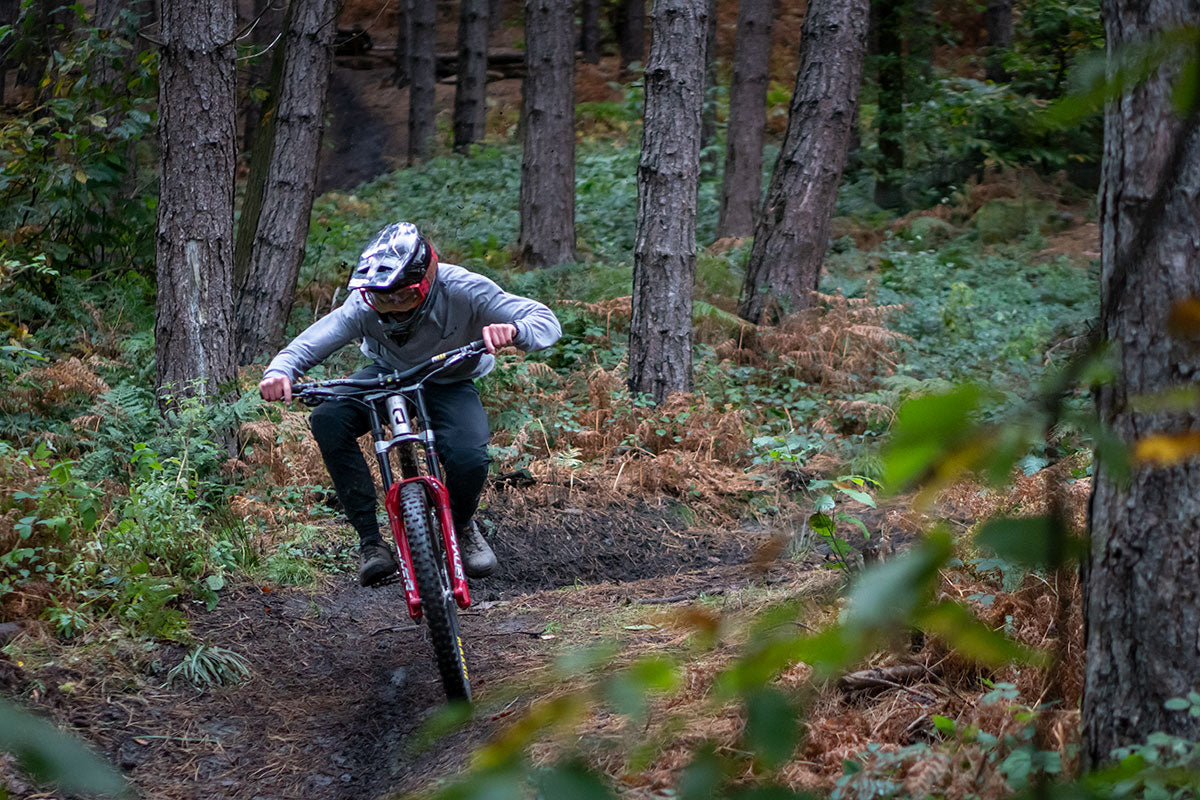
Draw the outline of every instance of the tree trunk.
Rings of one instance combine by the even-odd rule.
[[[15,89],[18,84],[19,75],[17,71],[19,64],[19,59],[17,53],[16,38],[21,32],[18,26],[20,18],[20,0],[0,0],[0,26],[14,26],[13,32],[0,45],[0,106],[9,104],[10,88]]]
[[[393,74],[393,85],[397,88],[404,88],[410,84],[410,55],[411,27],[411,0],[398,0],[397,19],[397,37],[394,56],[395,60],[395,66]]]
[[[744,237],[753,234],[755,216],[761,202],[763,137],[766,123],[766,97],[770,49],[770,35],[774,12],[774,0],[740,0],[738,8],[737,33],[730,98],[727,144],[720,213],[716,237]]]
[[[695,238],[708,0],[655,0],[651,15],[652,36],[650,58],[644,75],[645,91],[644,134],[638,170],[638,216],[634,260],[632,316],[629,343],[629,388],[634,394],[650,394],[656,402],[663,402],[671,393],[692,391],[692,309],[696,243]]]
[[[264,107],[264,123],[258,135],[237,234],[235,255],[236,325],[237,356],[240,364],[252,363],[258,356],[276,351],[282,342],[304,253],[315,188],[326,97],[332,61],[332,40],[342,0],[291,0],[285,22],[285,41],[280,44],[273,63],[271,93]]]
[[[408,163],[412,164],[427,159],[432,152],[436,128],[436,7],[435,0],[410,0],[410,27],[411,33],[409,57],[410,73],[409,117],[408,124]]]
[[[644,60],[645,28],[645,0],[617,0],[616,11],[616,36],[618,41],[619,59],[622,76],[627,79],[629,75],[629,67],[634,63],[641,64]]]
[[[1082,711],[1084,759],[1092,766],[1107,762],[1114,747],[1145,741],[1148,733],[1159,731],[1193,740],[1200,738],[1200,718],[1164,707],[1164,701],[1195,691],[1200,670],[1200,463],[1193,460],[1170,467],[1135,466],[1128,485],[1119,485],[1102,463],[1095,479],[1090,509],[1091,547],[1086,567],[1085,626],[1087,660]],[[1200,415],[1194,411],[1134,412],[1130,399],[1196,383],[1200,358],[1195,346],[1168,334],[1168,317],[1175,302],[1200,295],[1200,252],[1195,235],[1200,211],[1200,134],[1194,110],[1185,122],[1172,111],[1171,88],[1180,74],[1179,61],[1173,58],[1153,78],[1106,105],[1100,205],[1102,232],[1101,333],[1119,348],[1120,379],[1097,394],[1100,419],[1128,443],[1158,432],[1181,434],[1200,430]],[[1200,24],[1198,5],[1180,0],[1105,0],[1103,7],[1109,54],[1162,33]]]
[[[155,327],[156,357],[156,387],[163,403],[184,393],[211,398],[236,376],[233,345],[231,279],[232,268],[235,125],[234,13],[232,4],[221,0],[162,0],[160,65],[159,127],[161,159],[156,246],[157,292]]]
[[[878,70],[878,108],[877,131],[880,159],[875,192],[875,202],[883,208],[900,209],[903,205],[901,182],[904,164],[903,137],[903,111],[905,84],[902,28],[903,16],[903,5],[889,0],[873,0],[871,9],[875,16],[875,29],[879,50],[877,58]]]
[[[505,16],[505,7],[504,0],[489,0],[489,28],[490,32],[497,32],[503,28]]]
[[[711,145],[716,133],[716,115],[718,80],[717,45],[716,39],[717,29],[717,0],[709,0],[707,10],[708,20],[706,28],[705,61],[705,82],[704,86],[701,131],[702,164],[706,172],[715,165],[716,153],[704,151]]]
[[[124,92],[130,72],[135,68],[138,57],[144,49],[144,41],[138,38],[137,30],[145,25],[154,11],[154,3],[149,0],[100,0],[97,4],[93,24],[100,29],[109,31],[111,36],[122,38],[133,46],[123,51],[120,59],[103,59],[93,67],[97,82],[109,86],[114,92]],[[121,198],[130,199],[137,195],[138,140],[132,138],[126,142],[123,167],[125,173],[122,179]],[[107,116],[108,125],[114,127],[120,124],[125,115],[110,111]]]
[[[272,11],[271,0],[254,0],[251,19],[246,22],[254,22],[254,27],[249,35],[254,57],[246,61],[244,80],[244,100],[242,106],[242,148],[245,153],[253,153],[255,136],[263,122],[263,100],[259,98],[261,92],[268,89],[271,73],[269,65],[273,63],[272,47],[282,47],[282,35],[277,41],[276,36],[280,34],[285,24]]]
[[[834,209],[857,106],[869,16],[868,0],[810,0],[801,35],[801,62],[790,107],[788,125],[760,218],[757,222],[739,314],[754,323],[770,321],[811,304],[810,292],[816,289],[828,241],[829,222]]]
[[[1003,65],[1004,56],[1011,49],[1013,42],[1013,0],[987,0],[985,16],[988,44],[986,63],[986,79],[997,82],[1006,82],[1011,78]]]
[[[581,0],[580,48],[584,62],[594,64],[599,63],[600,57],[600,14],[601,0]]]
[[[909,93],[909,97],[915,102],[920,102],[931,96],[937,25],[934,7],[932,0],[912,0],[909,25],[909,53],[915,64],[915,72],[920,78],[919,83]]]
[[[458,36],[458,62],[453,124],[454,132],[454,149],[459,152],[466,152],[471,144],[482,140],[486,134],[486,96],[487,68],[488,0],[461,0]]]
[[[572,4],[563,0],[525,0],[527,76],[525,80],[522,114],[524,147],[520,196],[520,223],[519,246],[522,261],[529,266],[545,267],[575,260],[574,203],[575,138],[574,123],[574,24]]]
[[[19,10],[14,30],[2,45],[14,62],[17,70],[15,85],[33,87],[38,103],[50,98],[44,94],[47,88],[41,85],[51,55],[62,41],[69,37],[77,22],[75,9],[65,3],[34,0]]]

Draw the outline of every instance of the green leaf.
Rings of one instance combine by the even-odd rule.
[[[526,776],[519,763],[514,760],[499,767],[480,770],[471,774],[468,780],[450,787],[434,795],[439,800],[524,800],[528,795],[527,791]]]
[[[809,527],[815,532],[823,536],[830,537],[834,535],[835,529],[834,523],[830,517],[823,513],[815,513],[809,517],[808,522]]]
[[[956,735],[957,729],[957,724],[952,720],[939,714],[933,714],[932,720],[937,730],[944,736],[952,736]]]
[[[838,487],[842,493],[859,502],[872,508],[876,508],[876,502],[870,494],[860,490]]]
[[[925,395],[905,401],[897,412],[889,445],[884,450],[884,484],[890,492],[902,491],[920,478],[944,452],[971,428],[971,420],[979,405],[979,391],[975,386],[967,384],[946,393]]]
[[[709,800],[715,796],[724,774],[724,766],[714,751],[713,745],[707,743],[695,755],[692,760],[681,773],[678,784],[678,792],[680,800]]]
[[[1052,570],[1081,554],[1078,541],[1066,537],[1065,530],[1056,534],[1051,518],[1044,516],[1023,518],[1002,518],[989,521],[976,533],[976,542],[1006,561],[1034,569]],[[1058,543],[1059,550],[1056,554],[1054,538],[1057,534],[1063,540]]]
[[[86,748],[79,740],[60,731],[50,723],[19,708],[6,700],[0,699],[0,749],[14,754],[22,768],[37,780],[52,783],[67,794],[90,794],[110,797],[124,794],[128,787],[119,774],[105,761]]]
[[[1185,117],[1189,115],[1196,105],[1200,91],[1200,62],[1194,55],[1186,61],[1180,69],[1171,93],[1171,101],[1174,108],[1180,115]]]
[[[746,694],[747,719],[744,734],[745,745],[767,768],[776,768],[790,759],[799,740],[799,734],[795,712],[787,698],[780,691],[770,688],[761,688]]]
[[[874,642],[861,631],[841,626],[834,626],[813,635],[767,640],[718,676],[716,684],[719,695],[727,699],[752,687],[761,686],[795,663],[803,662],[813,667],[816,676],[825,677],[837,673],[864,656]]]
[[[1041,665],[1045,660],[1042,654],[1022,646],[984,624],[962,605],[949,601],[944,601],[921,612],[917,617],[917,624],[927,631],[941,636],[961,655],[969,660],[992,666],[1000,666],[1013,663]]]
[[[856,525],[862,532],[865,538],[870,539],[871,535],[869,530],[865,524],[861,519],[845,513],[840,513],[835,517],[839,521]]]
[[[846,624],[862,629],[887,630],[910,616],[933,593],[938,572],[952,553],[951,537],[945,529],[936,529],[906,554],[865,572],[855,584],[850,594],[850,604],[846,613]]]
[[[218,574],[213,574],[205,578],[205,583],[209,589],[215,592],[219,591],[224,588],[226,584],[224,577]]]
[[[732,793],[729,800],[817,800],[817,796],[810,793],[797,793],[785,786],[770,784],[766,785],[754,786]]]
[[[609,679],[604,685],[604,696],[610,707],[616,712],[635,719],[640,719],[644,715],[647,708],[646,692],[627,674],[620,674]]]
[[[544,772],[538,777],[537,782],[542,800],[610,800],[613,796],[612,792],[597,775],[578,762],[573,761],[559,764]]]
[[[645,657],[636,662],[628,671],[631,678],[645,691],[669,692],[677,688],[680,682],[679,668],[673,661],[662,657]]]

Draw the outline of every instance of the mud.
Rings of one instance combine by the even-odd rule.
[[[714,530],[691,530],[682,517],[678,506],[649,504],[643,501],[612,503],[598,508],[580,507],[561,503],[561,507],[529,511],[518,495],[494,494],[487,508],[479,514],[483,531],[491,543],[501,565],[495,574],[478,582],[477,597],[488,601],[522,593],[602,581],[621,582],[673,575],[718,564],[739,563],[750,559],[753,542],[748,538]]]
[[[201,692],[186,685],[164,686],[165,673],[182,659],[186,647],[165,646],[151,672],[120,691],[64,693],[54,687],[88,683],[86,675],[57,667],[33,676],[0,655],[0,689],[82,734],[124,772],[142,797],[170,800],[192,798],[347,800],[415,790],[459,773],[473,747],[531,699],[519,692],[460,732],[419,750],[421,725],[444,701],[430,646],[406,614],[399,585],[363,590],[348,571],[318,588],[287,589],[245,585],[224,592],[215,610],[191,612],[191,628],[197,639],[239,653],[250,665],[251,677],[237,686]],[[495,576],[472,584],[476,605],[460,616],[473,689],[486,709],[491,688],[520,684],[523,674],[533,675],[567,644],[544,631],[563,613],[565,597],[555,588],[588,583],[587,590],[571,594],[572,614],[705,587],[723,589],[742,577],[756,537],[743,532],[689,531],[670,505],[530,508],[502,495],[491,499],[483,515],[504,565]],[[11,765],[0,761],[0,775],[14,798],[47,798],[17,777]]]

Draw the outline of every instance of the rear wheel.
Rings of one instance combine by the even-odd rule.
[[[455,603],[445,559],[442,554],[441,529],[436,523],[425,489],[418,481],[402,485],[400,492],[400,507],[420,597],[423,615],[427,623],[434,648],[439,671],[447,697],[451,700],[471,700],[471,693]]]

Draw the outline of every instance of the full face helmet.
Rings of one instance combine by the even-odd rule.
[[[430,295],[436,282],[437,256],[432,246],[412,223],[398,222],[387,226],[377,233],[364,249],[349,281],[349,289],[360,291],[364,300],[373,308],[382,312],[405,311],[414,322],[428,312]]]

